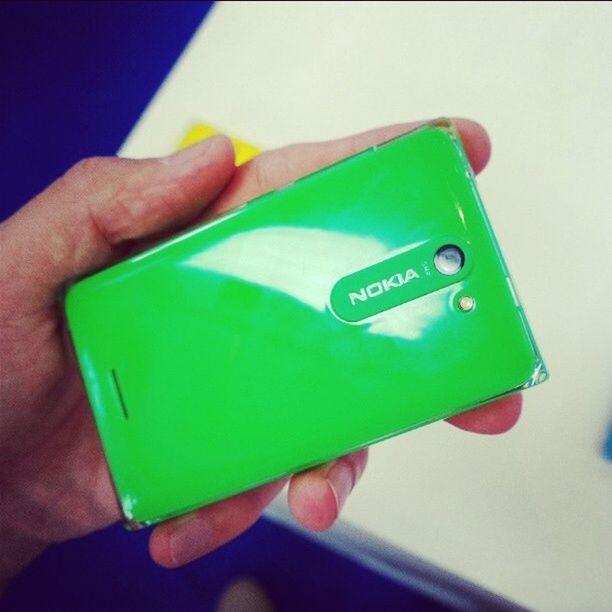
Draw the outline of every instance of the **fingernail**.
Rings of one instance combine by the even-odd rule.
[[[327,476],[327,479],[335,495],[338,513],[340,512],[354,485],[354,474],[352,468],[344,461],[340,461],[332,467]]]
[[[187,147],[175,153],[160,159],[162,162],[170,166],[177,166],[181,167],[190,166],[193,161],[197,160],[201,163],[218,151],[223,138],[218,136],[214,136]]]
[[[183,564],[193,560],[203,555],[207,552],[209,543],[207,536],[207,529],[203,521],[197,518],[193,518],[183,522],[174,532],[171,537],[170,546],[171,557],[176,564]]]

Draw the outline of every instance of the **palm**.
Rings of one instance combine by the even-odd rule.
[[[9,374],[11,382],[1,381],[9,394],[3,397],[3,405],[14,408],[13,413],[17,415],[7,428],[2,428],[0,466],[0,486],[11,505],[7,511],[19,521],[23,518],[22,528],[35,530],[35,535],[45,541],[56,541],[71,538],[102,527],[117,520],[118,512],[104,457],[83,386],[64,331],[59,307],[44,313],[21,313],[10,302],[2,304],[2,320],[14,320],[21,316],[27,322],[12,339],[2,359],[9,367],[3,369],[2,377]],[[2,337],[9,337],[2,328]]]

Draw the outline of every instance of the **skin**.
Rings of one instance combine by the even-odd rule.
[[[121,518],[89,405],[65,328],[60,297],[67,284],[112,263],[190,225],[201,222],[351,154],[405,132],[418,124],[412,123],[385,127],[337,141],[294,145],[265,153],[236,170],[231,142],[220,135],[167,158],[140,160],[97,158],[83,160],[1,225],[2,264],[0,271],[0,583],[5,584],[50,543],[65,541],[105,527]],[[214,550],[252,525],[285,484],[286,480],[271,483],[156,526],[149,537],[151,558],[164,567],[177,567]],[[293,516],[307,529],[320,530],[330,528],[366,466],[368,451],[361,451],[291,477],[287,499]],[[459,429],[484,434],[501,434],[513,426],[520,415],[521,399],[518,394],[448,420]],[[485,129],[470,120],[456,120],[467,154],[476,173],[484,168],[491,152]]]

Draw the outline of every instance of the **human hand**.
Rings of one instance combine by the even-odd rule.
[[[70,539],[107,526],[121,518],[117,501],[62,315],[61,298],[64,286],[188,225],[216,215],[358,151],[409,130],[417,124],[399,124],[333,142],[295,145],[268,152],[235,170],[231,145],[225,137],[215,137],[168,158],[143,160],[96,158],[82,161],[0,226],[3,265],[0,271],[0,340],[1,344],[0,397],[0,582],[13,576],[49,543]],[[149,538],[151,555],[161,565],[173,568],[209,552],[246,530],[281,489],[285,481],[273,482],[158,525]],[[288,499],[292,513],[307,529],[322,530],[332,525],[344,502],[365,468],[367,451],[360,451],[291,478]],[[500,433],[510,428],[519,417],[521,402],[519,394],[448,420],[460,428],[480,433]],[[485,167],[491,149],[485,131],[473,122],[458,120],[457,125],[475,172]]]

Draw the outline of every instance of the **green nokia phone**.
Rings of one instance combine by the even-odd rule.
[[[478,194],[472,172],[456,130],[442,120],[370,148],[74,284],[65,297],[69,327],[126,523],[135,526],[154,523],[309,467],[421,425],[450,416],[545,380],[547,374]]]

